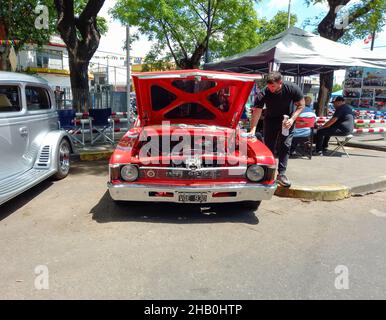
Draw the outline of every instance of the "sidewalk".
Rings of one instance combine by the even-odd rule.
[[[383,135],[379,134],[366,134],[364,135],[354,136],[347,145],[348,146],[356,147],[375,150],[384,151],[386,151],[386,138],[384,140]],[[386,133],[385,132],[385,137],[386,137]]]
[[[292,184],[291,188],[283,188],[279,186],[275,194],[282,197],[288,197],[315,200],[323,200],[330,201],[343,199],[355,195],[359,195],[384,190],[386,190],[386,152],[384,152],[382,147],[386,144],[384,140],[377,140],[365,141],[365,137],[358,139],[353,139],[355,144],[357,140],[369,147],[376,146],[378,150],[373,150],[350,147],[346,147],[346,151],[350,154],[350,159],[345,154],[338,152],[332,156],[314,157],[310,160],[307,158],[302,158],[290,159],[288,164],[287,175],[291,180]],[[71,158],[76,161],[84,161],[107,160],[109,159],[114,149],[112,145],[108,144],[101,144],[103,145],[92,146],[79,149],[79,153]],[[335,148],[332,143],[330,149]]]
[[[382,190],[386,190],[386,152],[374,150],[346,147],[346,151],[350,154],[350,159],[344,153],[337,153],[332,156],[312,157],[312,160],[305,158],[290,159],[288,164],[287,175],[291,180],[292,184],[291,188],[286,188],[278,187],[275,195],[287,197],[302,198],[316,200],[338,200],[346,198],[352,195],[359,195],[378,191]],[[330,145],[330,149],[334,146]]]

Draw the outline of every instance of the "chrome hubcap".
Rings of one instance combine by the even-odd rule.
[[[68,144],[62,143],[59,150],[59,161],[60,167],[62,172],[68,172],[70,167],[70,151],[67,145]]]

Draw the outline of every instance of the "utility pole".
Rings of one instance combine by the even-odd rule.
[[[127,112],[129,120],[131,117],[131,109],[130,107],[131,103],[131,99],[130,95],[131,91],[131,70],[130,59],[131,61],[130,52],[130,41],[131,43],[130,34],[130,28],[128,24],[127,23],[126,30],[126,54],[127,74]]]
[[[291,25],[291,0],[289,0],[288,9],[288,18],[287,29],[289,29]]]
[[[205,59],[205,63],[208,63],[209,61],[209,35],[211,19],[211,0],[208,0],[208,5],[207,10],[208,8],[207,25],[207,33],[206,46]]]

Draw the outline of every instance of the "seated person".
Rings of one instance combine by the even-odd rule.
[[[293,138],[291,146],[291,154],[294,155],[297,146],[299,141],[300,140],[295,138],[302,138],[309,137],[311,133],[312,128],[296,128],[296,124],[295,127],[293,131]],[[305,107],[302,112],[303,113],[299,114],[299,118],[315,118],[316,120],[316,115],[313,108],[312,102],[312,98],[309,96],[305,96]]]
[[[351,107],[347,104],[342,96],[338,96],[333,100],[333,104],[336,111],[333,115],[333,117],[320,128],[317,130],[316,139],[316,155],[322,155],[327,149],[329,140],[331,136],[344,136],[349,134],[353,132],[354,126],[354,113]]]

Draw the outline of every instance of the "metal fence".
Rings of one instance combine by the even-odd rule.
[[[82,92],[73,93],[70,87],[66,87],[64,88],[60,88],[60,91],[54,88],[55,92],[56,105],[58,109],[73,109],[72,101],[76,93],[82,96],[81,102],[82,104],[79,111],[86,111],[91,108],[94,109],[111,108],[113,112],[127,112],[127,98],[126,100],[127,92],[118,92],[110,90],[99,90],[97,91],[93,90],[83,95]]]

